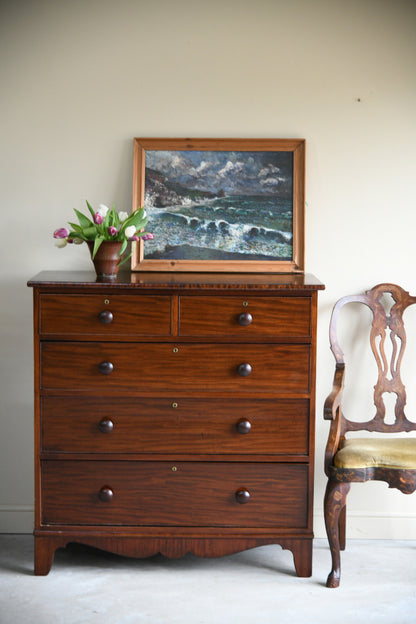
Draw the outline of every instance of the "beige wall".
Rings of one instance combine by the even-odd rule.
[[[322,405],[332,383],[333,361],[328,346],[327,331],[330,309],[339,296],[360,291],[382,281],[395,281],[416,293],[414,263],[416,223],[414,146],[416,142],[415,110],[416,4],[413,0],[157,0],[7,0],[0,8],[1,162],[1,214],[2,220],[0,422],[0,531],[32,531],[32,346],[31,293],[25,285],[28,278],[43,269],[89,269],[90,265],[86,247],[55,249],[50,233],[72,218],[72,207],[83,208],[86,198],[94,204],[115,202],[119,209],[131,209],[133,136],[300,137],[307,139],[306,268],[326,283],[327,290],[320,295],[317,396],[316,534],[322,537],[323,452],[328,426],[322,420]],[[350,496],[348,533],[356,537],[416,537],[416,497],[406,497],[380,483],[354,487]],[[365,369],[359,379],[368,386],[374,383],[373,369]],[[355,392],[350,403],[356,409]]]

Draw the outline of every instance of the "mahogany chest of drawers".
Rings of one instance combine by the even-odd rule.
[[[114,282],[99,283],[92,273],[43,272],[28,282],[34,290],[35,428],[35,574],[48,574],[56,549],[74,541],[129,556],[142,557],[158,553],[177,558],[189,552],[199,556],[215,557],[274,542],[292,551],[298,576],[310,576],[312,565],[312,527],[317,291],[324,287],[311,275],[127,273]]]

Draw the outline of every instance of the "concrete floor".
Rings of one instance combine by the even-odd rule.
[[[305,579],[295,576],[291,553],[276,546],[267,546],[219,559],[200,559],[190,556],[177,560],[168,560],[160,556],[139,560],[125,558],[77,545],[57,551],[50,574],[45,577],[33,577],[33,538],[28,535],[0,535],[0,624],[262,624],[324,624],[328,622],[352,624],[416,624],[416,542],[405,541],[350,540],[343,555],[343,573],[340,589],[327,589],[324,585],[330,566],[330,555],[326,540],[315,540],[313,576]]]

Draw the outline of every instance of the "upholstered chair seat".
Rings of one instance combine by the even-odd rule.
[[[416,438],[393,438],[388,439],[372,438],[357,438],[345,440],[340,446],[340,450],[334,455],[334,464],[337,468],[352,469],[379,467],[393,469],[416,470]]]

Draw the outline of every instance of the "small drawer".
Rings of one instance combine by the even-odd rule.
[[[98,295],[60,295],[42,294],[40,298],[39,321],[39,332],[43,337],[52,336],[73,336],[98,337],[102,339],[107,337],[148,336],[171,335],[171,298],[167,296],[160,296]]]
[[[64,461],[49,460],[42,463],[42,520],[43,524],[175,526],[218,526],[307,528],[308,478],[308,467],[303,464],[202,462]]]
[[[303,344],[275,344],[269,345],[247,344],[179,344],[154,343],[150,344],[136,343],[76,343],[44,341],[41,345],[41,389],[46,390],[96,391],[104,389],[125,392],[196,392],[265,393],[308,393],[309,389],[310,346]]]
[[[245,338],[251,336],[299,337],[308,338],[311,332],[311,297],[236,297],[182,296],[180,300],[180,324],[179,333],[183,336],[202,335],[211,336],[215,335],[238,336]]]
[[[116,453],[181,454],[281,454],[308,455],[309,421],[309,400],[246,399],[162,399],[158,398],[105,400],[90,398],[80,398],[42,397],[41,451],[57,453]]]

